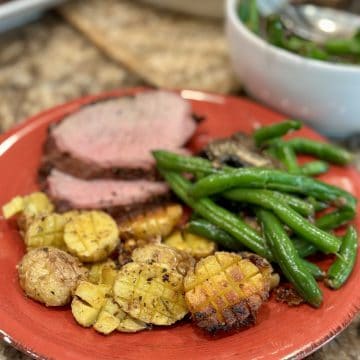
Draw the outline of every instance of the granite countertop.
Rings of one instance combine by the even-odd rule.
[[[56,14],[50,14],[36,23],[0,36],[0,131],[4,131],[16,123],[44,109],[83,95],[112,89],[146,84],[146,82],[120,64],[112,61],[82,35]],[[308,358],[312,360],[360,359],[360,316],[343,333]],[[0,340],[0,360],[30,359]]]

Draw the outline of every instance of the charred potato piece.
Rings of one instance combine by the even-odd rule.
[[[177,271],[156,263],[151,264],[141,263],[128,263],[119,271],[113,287],[114,298],[122,310],[129,314],[134,318],[149,324],[162,325],[170,325],[183,318],[188,312],[184,297],[183,278]]]
[[[81,281],[76,289],[74,297],[71,304],[72,313],[76,321],[81,325],[85,327],[89,327],[93,325],[96,321],[101,310],[107,299],[107,297],[111,290],[111,287],[102,284],[96,285],[91,283],[87,281]]]
[[[174,269],[180,273],[180,274],[185,275],[189,270],[193,268],[195,264],[195,260],[191,256],[185,252],[175,249],[166,245],[158,244],[160,245],[148,245],[134,250],[132,256],[132,260],[137,263],[160,264],[170,269]]]
[[[263,258],[260,265],[260,259],[257,259],[254,264],[250,258],[244,258],[234,253],[218,252],[215,254],[200,260],[195,267],[194,271],[190,272],[185,278],[184,283],[186,302],[192,315],[192,318],[199,327],[211,333],[215,333],[219,331],[230,331],[254,324],[258,310],[264,301],[268,298],[270,287],[270,276],[272,271],[271,267]]]
[[[84,212],[76,216],[65,225],[64,232],[64,240],[68,250],[72,254],[78,257],[81,261],[88,262],[95,262],[105,260],[113,251],[117,246],[119,242],[119,232],[115,221],[107,214],[101,211],[91,211],[87,212]]]
[[[117,274],[116,266],[114,261],[109,259],[103,262],[90,265],[88,280],[93,283],[96,284],[103,284],[107,285],[112,286],[114,281]]]
[[[164,240],[164,244],[188,253],[195,258],[199,259],[213,254],[216,250],[216,243],[203,237],[189,233],[177,231]]]
[[[162,237],[169,235],[182,216],[182,207],[179,205],[170,205],[153,210],[140,215],[121,224],[120,224],[119,228],[121,239],[148,239],[159,236]]]
[[[118,260],[120,265],[122,266],[132,261],[132,254],[135,249],[151,244],[155,245],[156,244],[160,244],[161,242],[161,238],[159,237],[153,237],[155,238],[145,239],[121,239],[121,245],[119,251],[119,255]]]
[[[25,233],[24,240],[28,250],[34,249],[39,247],[50,246],[65,250],[66,246],[64,240],[64,229],[66,222],[65,216],[58,214],[54,213],[48,215],[39,217],[33,220],[27,228]]]
[[[87,271],[76,258],[61,250],[49,247],[33,249],[25,255],[18,266],[20,284],[27,296],[48,306],[61,306],[69,303],[79,281],[87,276]]]

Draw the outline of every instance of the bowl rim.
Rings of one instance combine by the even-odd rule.
[[[243,34],[247,39],[258,47],[265,49],[274,55],[280,56],[290,62],[297,62],[301,61],[305,66],[319,68],[323,70],[344,72],[360,74],[360,65],[335,63],[307,58],[297,54],[275,46],[269,43],[264,39],[251,32],[243,23],[237,14],[236,9],[240,0],[226,0],[226,20],[231,22],[235,27],[237,31]]]

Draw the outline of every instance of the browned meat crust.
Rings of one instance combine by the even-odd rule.
[[[121,179],[126,180],[138,179],[157,180],[159,177],[155,168],[150,169],[150,170],[138,168],[117,168],[113,167],[109,168],[104,168],[92,163],[87,163],[73,157],[69,154],[59,150],[54,139],[49,132],[46,142],[44,145],[43,158],[38,173],[39,182],[43,183],[53,168],[55,168],[68,174],[83,179],[96,179],[100,178],[105,179]]]

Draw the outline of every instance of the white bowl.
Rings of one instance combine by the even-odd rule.
[[[226,32],[234,68],[246,89],[251,95],[262,102],[291,117],[304,120],[319,131],[327,135],[338,137],[343,137],[360,131],[360,66],[336,64],[308,59],[273,46],[248,30],[238,17],[237,12],[238,0],[227,0],[226,7]]]
[[[0,32],[4,32],[12,28],[23,25],[27,23],[35,20],[40,17],[45,10],[51,7],[60,4],[65,0],[13,0],[0,5]]]

